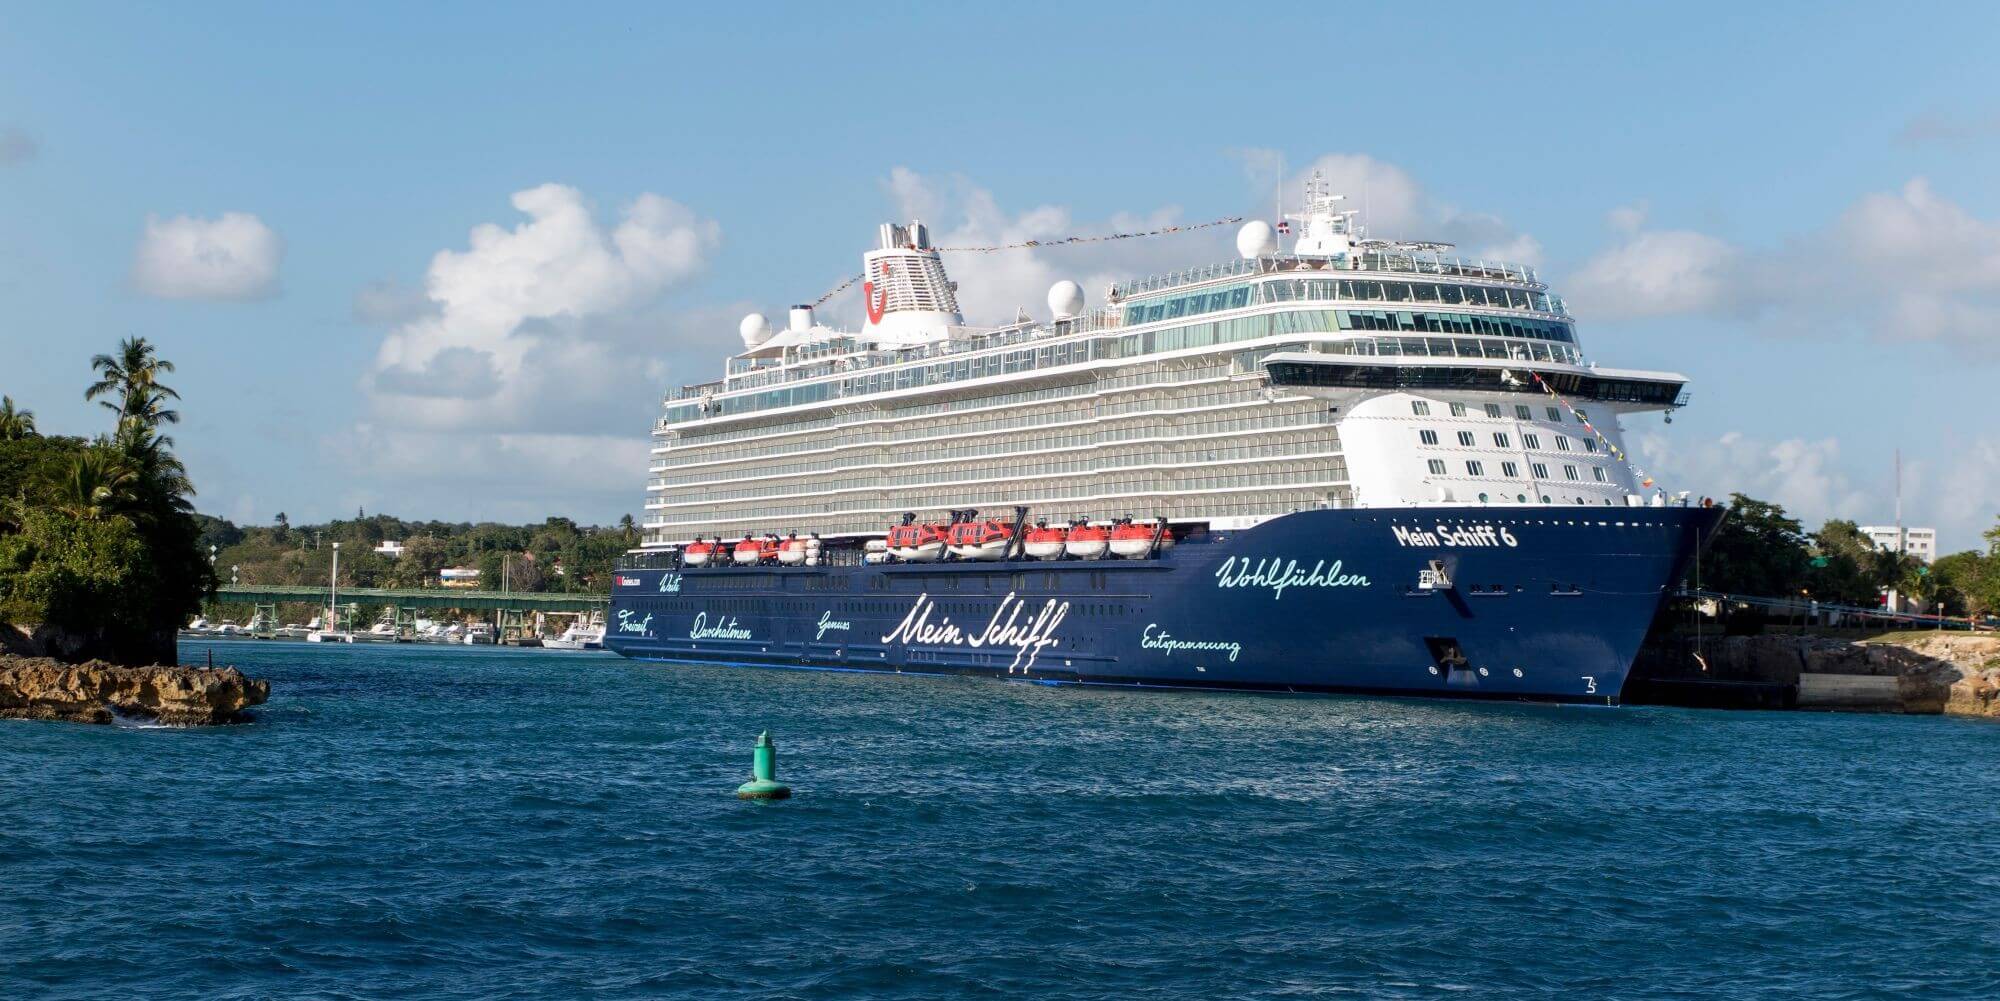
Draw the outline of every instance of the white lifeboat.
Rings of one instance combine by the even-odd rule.
[[[1064,554],[1067,530],[1060,526],[1052,527],[1042,523],[1027,532],[1024,540],[1023,549],[1028,557],[1040,560],[1052,560],[1061,558]]]
[[[1065,541],[1065,551],[1068,555],[1083,559],[1099,559],[1106,553],[1110,534],[1108,529],[1085,522],[1078,522],[1069,529]]]
[[[707,565],[710,561],[716,546],[706,541],[698,540],[688,545],[682,552],[682,563],[687,566],[696,567]]]

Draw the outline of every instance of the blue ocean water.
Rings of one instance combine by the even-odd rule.
[[[606,655],[468,648],[214,644],[215,656],[273,680],[274,697],[253,725],[197,731],[0,722],[0,998],[304,998],[767,998],[1666,997],[2000,997],[2000,725],[1948,719],[1553,707],[1079,690],[994,682],[640,665]],[[755,735],[770,728],[797,799],[767,806],[734,800]]]

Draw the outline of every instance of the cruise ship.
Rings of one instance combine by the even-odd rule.
[[[859,331],[827,326],[810,306],[793,307],[782,331],[751,315],[721,380],[672,390],[654,429],[643,543],[615,573],[607,648],[649,661],[915,674],[982,674],[1040,683],[1298,692],[1346,692],[1615,704],[1648,625],[1722,512],[1666,493],[1632,465],[1622,442],[1626,421],[1687,404],[1683,375],[1603,367],[1586,357],[1567,308],[1530,267],[1457,257],[1449,245],[1371,239],[1349,208],[1314,178],[1300,212],[1239,229],[1236,259],[1113,284],[1095,304],[1069,280],[1048,291],[1048,314],[994,327],[966,323],[945,259],[922,222],[884,224],[856,279],[866,312]]]

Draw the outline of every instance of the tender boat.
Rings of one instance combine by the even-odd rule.
[[[684,564],[691,567],[698,567],[707,565],[718,545],[707,541],[697,540],[688,545],[683,552],[682,559]]]
[[[1011,525],[996,520],[968,517],[953,524],[950,529],[949,552],[961,559],[988,561],[998,561],[1006,556],[1013,540],[1013,529]]]

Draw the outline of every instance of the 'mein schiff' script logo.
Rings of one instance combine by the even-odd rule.
[[[1010,591],[1002,600],[987,623],[976,631],[968,632],[941,614],[933,620],[935,604],[926,593],[919,595],[910,611],[896,628],[880,638],[882,642],[936,646],[956,646],[969,648],[1012,647],[1015,652],[1008,669],[1010,675],[1018,668],[1024,673],[1032,668],[1040,652],[1059,642],[1054,633],[1070,609],[1070,602],[1048,599],[1032,617],[1023,622],[1027,602]]]

